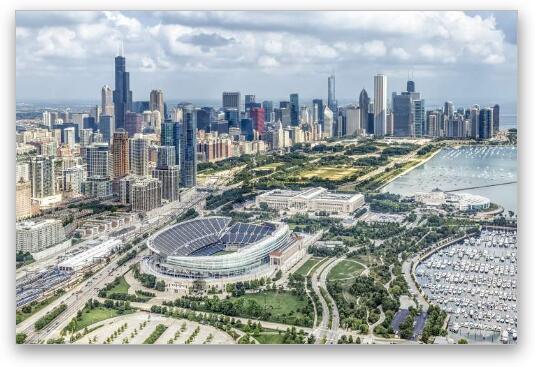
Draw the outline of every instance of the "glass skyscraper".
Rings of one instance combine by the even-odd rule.
[[[180,163],[180,176],[181,186],[186,187],[193,187],[196,185],[197,163],[197,158],[196,151],[197,147],[196,140],[196,134],[197,126],[195,108],[193,105],[185,105],[183,111],[184,111],[183,118],[183,127],[181,136]]]
[[[129,87],[129,72],[126,72],[126,59],[122,54],[115,57],[115,89],[113,92],[113,98],[115,118],[115,124],[116,128],[125,128],[125,113],[132,110],[132,93]]]

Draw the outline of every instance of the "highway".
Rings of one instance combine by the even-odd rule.
[[[103,268],[91,277],[83,282],[49,305],[16,326],[16,333],[24,333],[28,336],[26,343],[38,343],[43,342],[52,337],[58,337],[60,332],[70,321],[76,314],[78,310],[81,310],[90,298],[96,298],[99,290],[112,281],[115,277],[123,275],[128,271],[129,265],[140,260],[144,255],[142,250],[136,257],[120,267],[117,267],[117,261],[123,256],[118,256]],[[199,204],[208,195],[205,193],[198,193],[193,199],[176,207],[171,208],[174,212],[159,215],[156,221],[146,223],[135,236],[154,233],[160,228],[174,221],[177,217],[187,210]],[[62,302],[67,305],[67,309],[63,312],[46,327],[39,331],[35,331],[34,324],[37,320]],[[135,235],[130,235],[125,238],[125,243],[132,241]],[[146,241],[141,241],[136,247],[140,247]]]

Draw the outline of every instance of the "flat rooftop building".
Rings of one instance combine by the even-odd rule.
[[[256,197],[256,204],[258,208],[263,202],[270,208],[278,210],[304,211],[321,211],[333,213],[341,213],[348,214],[353,212],[364,205],[364,196],[359,193],[343,193],[331,192],[324,188],[319,187],[297,191],[276,189],[262,194]]]

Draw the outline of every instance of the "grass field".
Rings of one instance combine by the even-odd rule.
[[[273,163],[264,165],[253,169],[255,171],[265,171],[269,170],[270,171],[274,171],[279,167],[284,165],[284,163],[280,162],[278,163]]]
[[[119,312],[114,309],[102,307],[98,307],[93,309],[88,312],[83,311],[81,319],[76,322],[76,326],[74,331],[82,330],[86,327],[98,322],[104,320],[114,317],[119,316]],[[123,314],[132,313],[134,310],[130,310],[123,313]]]
[[[300,179],[310,179],[313,177],[317,177],[333,181],[338,181],[355,174],[361,170],[357,168],[347,167],[348,168],[333,167],[322,167],[320,168],[316,168],[302,172],[299,175]]]
[[[16,311],[16,324],[18,324],[39,311],[63,295],[63,293],[58,293],[43,300],[34,304],[33,303],[27,306],[30,308],[30,312],[27,313],[22,311],[25,307],[20,310]]]
[[[300,268],[296,270],[294,274],[298,274],[301,275],[306,276],[309,271],[314,267],[323,261],[327,259],[328,258],[322,258],[312,257],[303,264]]]
[[[123,277],[120,277],[119,279],[119,283],[108,291],[109,294],[116,293],[128,293],[128,288],[129,290],[130,286]]]
[[[284,334],[280,334],[277,332],[263,332],[259,335],[253,337],[261,344],[282,344],[283,342]]]
[[[288,292],[267,291],[251,294],[247,294],[238,298],[243,299],[251,299],[256,301],[263,307],[269,308],[274,316],[288,315],[293,311],[294,315],[299,316],[303,315],[297,310],[307,305],[307,300],[302,300]]]
[[[349,260],[344,260],[339,263],[331,270],[327,276],[327,281],[335,281],[357,276],[365,268],[361,265],[353,261]]]

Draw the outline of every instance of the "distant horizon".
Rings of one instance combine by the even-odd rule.
[[[336,94],[355,101],[361,89],[373,92],[373,75],[383,72],[388,78],[388,94],[404,91],[408,77],[416,82],[416,89],[426,101],[451,100],[460,104],[488,101],[511,103],[517,99],[517,11],[410,11],[398,12],[376,11],[243,11],[195,11],[191,12],[111,11],[98,12],[82,11],[17,11],[16,16],[16,100],[43,100],[45,84],[47,100],[98,100],[102,85],[114,86],[114,61],[119,45],[124,42],[126,70],[130,72],[130,87],[136,100],[146,100],[135,96],[148,96],[151,89],[161,89],[174,100],[217,99],[223,90],[266,96],[305,91],[307,96],[302,99],[326,98],[328,75],[336,74]],[[472,96],[468,102],[459,96]]]

